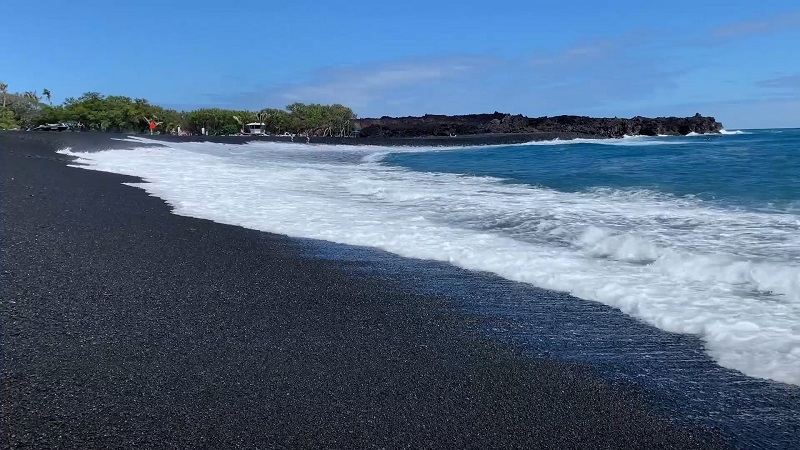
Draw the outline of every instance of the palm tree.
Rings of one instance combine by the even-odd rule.
[[[39,102],[40,98],[36,92],[37,91],[28,91],[23,94],[24,98],[29,100],[35,103]]]
[[[241,133],[245,135],[245,126],[252,118],[252,114],[246,111],[238,115],[233,115],[232,118],[239,124]]]
[[[271,114],[263,111],[256,114],[255,115],[256,119],[259,123],[260,124],[262,129],[262,133],[265,134],[267,133],[266,127],[267,121],[271,118]]]
[[[48,103],[52,105],[51,98],[51,92],[47,88],[43,89],[42,95],[47,98]]]
[[[260,112],[255,115],[257,120],[263,125],[265,125],[268,120],[271,116],[269,113],[263,111],[261,112]]]
[[[6,106],[6,99],[8,92],[8,86],[5,82],[0,82],[0,94],[2,94],[2,105],[4,109]]]
[[[234,115],[233,114],[233,119],[239,124],[241,133],[244,133],[244,120],[239,117],[240,116]]]

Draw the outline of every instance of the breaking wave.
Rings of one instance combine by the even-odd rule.
[[[598,189],[580,192],[565,192],[540,187],[505,183],[503,179],[455,174],[417,172],[384,164],[381,158],[396,151],[434,151],[426,148],[407,149],[256,142],[244,145],[201,143],[171,143],[165,146],[87,153],[63,152],[77,157],[81,167],[142,177],[147,183],[132,184],[171,203],[175,213],[271,232],[386,250],[407,257],[444,261],[466,269],[491,272],[508,279],[565,292],[612,306],[663,330],[701,335],[711,356],[722,365],[758,377],[800,385],[800,215],[722,209],[698,200],[644,190]],[[654,145],[650,137],[590,141],[594,145]]]

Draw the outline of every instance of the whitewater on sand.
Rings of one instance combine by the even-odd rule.
[[[390,154],[436,152],[476,152],[487,148],[386,148],[251,142],[243,145],[171,141],[163,146],[84,154],[65,150],[61,153],[78,157],[81,167],[143,177],[145,183],[133,184],[167,201],[178,214],[293,236],[382,249],[402,256],[448,262],[467,269],[494,273],[502,277],[604,303],[666,331],[700,335],[709,354],[721,365],[753,376],[800,385],[800,265],[800,217],[795,213],[731,209],[686,196],[675,196],[653,191],[599,188],[573,192],[520,183],[489,176],[411,170],[383,161]],[[703,145],[703,140],[688,138],[639,138],[532,143],[539,146],[591,144],[617,146]],[[133,139],[150,145],[156,141]],[[518,152],[522,145],[507,149]]]
[[[88,154],[66,150],[82,167],[142,177],[145,182],[131,184],[169,202],[175,213],[270,232],[382,250],[415,260],[434,261],[599,302],[674,336],[646,329],[600,310],[523,289],[516,300],[504,301],[504,295],[468,280],[472,292],[487,292],[481,299],[466,293],[467,311],[512,316],[512,326],[491,327],[488,333],[536,353],[594,365],[611,377],[646,386],[653,398],[694,425],[713,426],[739,444],[791,449],[798,423],[800,371],[800,224],[798,191],[792,168],[800,165],[789,148],[799,142],[791,129],[781,133],[735,130],[713,135],[556,140],[485,146],[410,146],[393,147],[259,142],[160,142],[131,138],[132,150]],[[412,264],[409,279],[423,280],[425,271],[442,275],[441,268]],[[577,315],[567,318],[555,313],[566,306]],[[542,322],[552,321],[556,332],[543,333]],[[447,285],[436,293],[451,295],[457,288]],[[355,260],[369,260],[373,257],[356,252]],[[407,263],[389,263],[395,272]],[[334,260],[350,251],[336,250]],[[441,283],[431,275],[428,284]]]
[[[295,236],[348,244],[339,247],[302,240],[299,245],[313,257],[334,257],[336,267],[370,267],[396,275],[414,291],[428,291],[452,300],[470,316],[476,312],[486,317],[484,332],[546,359],[579,362],[624,384],[645,388],[649,400],[687,426],[713,427],[735,444],[790,449],[797,424],[798,394],[792,383],[792,285],[779,275],[773,282],[735,259],[747,253],[751,264],[792,271],[783,254],[770,254],[770,238],[780,249],[793,252],[792,223],[777,220],[793,213],[791,200],[765,208],[739,208],[747,217],[731,221],[732,209],[713,200],[646,189],[578,188],[542,178],[539,184],[523,180],[519,168],[533,165],[551,172],[566,161],[579,159],[589,173],[636,168],[635,160],[615,159],[601,163],[586,156],[607,153],[662,154],[659,163],[669,165],[669,151],[705,145],[703,137],[540,142],[533,145],[457,148],[302,145],[261,142],[170,142],[133,139],[87,143],[69,136],[57,142],[74,166],[137,176],[111,179],[101,189],[124,182],[166,200],[176,214]],[[244,285],[272,286],[271,276],[262,269],[244,268],[222,282],[207,271],[232,263],[215,250],[199,246],[197,255],[171,255],[195,239],[190,235],[174,237],[155,269],[166,264],[166,272],[147,280],[158,282],[184,266],[241,292]],[[157,211],[148,201],[120,219],[122,233],[137,232],[142,243],[153,239],[162,225],[133,225]],[[781,343],[770,356],[759,330],[728,319],[752,322]],[[244,258],[258,259],[251,238],[229,248]],[[728,247],[702,244],[722,222]],[[767,243],[758,244],[753,223],[790,232],[766,232]],[[363,312],[345,300],[337,310],[346,315],[364,316]],[[506,411],[483,425],[490,428],[521,413]],[[261,345],[269,348],[285,329],[268,330]],[[234,307],[218,295],[208,304],[210,311]],[[486,361],[489,373],[505,377],[504,363]],[[760,313],[746,298],[763,300],[767,318],[747,317]],[[509,173],[485,163],[498,160],[498,153],[508,160]],[[713,363],[710,357],[751,375],[781,382],[751,378]],[[121,186],[108,192],[134,199],[136,190]],[[517,401],[528,396],[509,384],[503,391]],[[320,287],[326,302],[342,302],[336,293]],[[694,264],[693,271],[674,270],[669,262]],[[368,248],[386,250],[411,259],[384,256]],[[141,258],[154,258],[155,253],[129,250]],[[535,287],[572,292],[584,300]],[[403,330],[408,322],[395,318],[388,321]],[[181,299],[192,314],[207,314]],[[417,369],[424,372],[428,364],[411,358]],[[198,333],[182,324],[175,333]],[[542,384],[541,374],[525,374],[530,379]],[[201,221],[188,223],[184,229],[197,230]],[[82,209],[67,205],[62,208],[77,215]],[[276,284],[298,286],[291,277]],[[335,371],[350,370],[348,364],[335,364]],[[411,301],[425,318],[427,308]],[[133,277],[152,268],[129,270]],[[729,270],[725,277],[708,268]],[[692,316],[682,314],[681,308],[692,308]],[[696,243],[686,230],[698,233]],[[345,333],[326,342],[340,342]],[[620,308],[621,312],[588,299]]]
[[[168,204],[122,183],[141,183],[139,178],[73,168],[74,158],[54,152],[69,145],[77,152],[127,148],[132,145],[95,132],[56,136],[36,133],[0,133],[1,228],[0,313],[2,324],[0,371],[4,393],[0,415],[2,447],[69,448],[260,447],[264,446],[358,448],[370,447],[549,448],[723,448],[718,431],[677,424],[671,413],[654,406],[635,385],[607,382],[588,365],[522,356],[511,347],[483,338],[478,315],[455,313],[447,296],[418,295],[401,284],[348,273],[346,269],[362,265],[303,256],[313,242],[172,214]]]

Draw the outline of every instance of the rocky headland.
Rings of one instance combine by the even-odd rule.
[[[713,118],[696,114],[691,117],[666,117],[650,118],[638,116],[631,118],[595,118],[583,116],[561,116],[530,118],[521,115],[513,115],[496,112],[492,114],[450,115],[427,115],[419,117],[389,117],[357,119],[360,129],[359,137],[372,138],[415,138],[475,135],[516,134],[538,134],[542,133],[611,138],[638,135],[650,136],[718,133],[724,126]]]

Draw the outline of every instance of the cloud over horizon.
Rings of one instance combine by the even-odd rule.
[[[788,91],[795,94],[800,93],[800,74],[796,74],[794,75],[783,76],[762,80],[759,84],[764,87]]]
[[[616,37],[581,41],[556,49],[533,51],[514,57],[480,53],[472,55],[409,58],[349,66],[330,66],[317,69],[308,81],[275,85],[246,92],[208,96],[210,100],[251,108],[284,105],[294,102],[339,103],[351,106],[361,117],[387,115],[417,115],[432,113],[454,114],[499,111],[532,115],[581,114],[615,115],[639,106],[662,115],[683,109],[679,106],[694,101],[700,112],[713,114],[702,106],[720,106],[725,99],[733,101],[759,99],[793,101],[790,97],[775,97],[780,92],[787,93],[800,87],[800,75],[763,74],[759,81],[747,82],[741,74],[728,72],[724,76],[745,87],[741,93],[724,91],[725,77],[712,75],[715,64],[720,64],[715,45],[800,27],[800,12],[706,28],[693,36],[675,33],[646,31],[622,33]],[[701,78],[701,86],[685,87],[687,77]]]
[[[518,113],[548,113],[554,109],[566,113],[571,109],[593,108],[622,100],[638,98],[658,90],[675,86],[676,78],[684,73],[686,69],[670,69],[663,64],[669,58],[651,59],[641,52],[642,44],[628,48],[619,41],[608,40],[600,43],[583,43],[555,51],[514,59],[486,55],[458,56],[390,61],[352,67],[330,67],[317,70],[310,82],[281,84],[258,92],[240,93],[234,101],[257,107],[266,104],[286,104],[294,102],[343,103],[366,115],[414,115],[428,113],[456,113],[473,112],[482,105],[494,105],[489,108]]]
[[[711,35],[716,38],[721,39],[738,38],[751,35],[772,33],[793,28],[800,28],[800,11],[795,11],[755,20],[737,22],[713,29]]]

